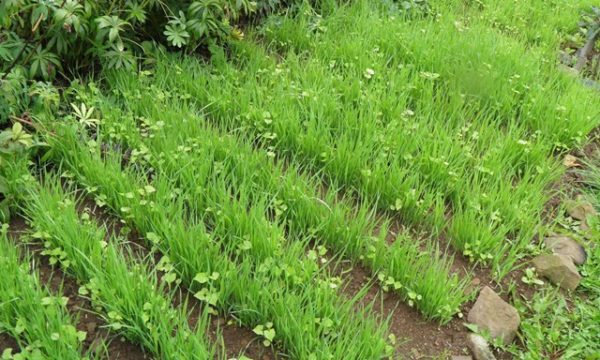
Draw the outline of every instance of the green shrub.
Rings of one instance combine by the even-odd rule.
[[[53,79],[59,71],[75,71],[98,64],[111,68],[133,67],[143,52],[141,44],[146,40],[158,41],[172,47],[194,49],[207,42],[225,40],[229,38],[239,38],[243,34],[234,25],[239,18],[255,12],[259,4],[249,0],[206,0],[186,1],[164,0],[54,0],[5,0],[0,5],[0,58],[5,63],[0,70],[3,80],[17,63],[24,66],[30,78]],[[261,1],[261,7],[276,6],[278,1]]]
[[[4,0],[0,2],[0,126],[4,125],[10,116],[20,115],[48,91],[38,83],[32,92],[30,81],[35,80],[53,81],[59,73],[68,78],[87,72],[93,73],[98,68],[134,68],[141,59],[146,58],[150,50],[158,44],[191,52],[202,46],[240,38],[244,35],[235,24],[257,11],[264,13],[272,11],[287,2],[283,0],[196,0],[192,1],[158,0]],[[43,98],[41,103],[47,103],[49,98]]]
[[[11,72],[0,84],[0,126],[3,126],[7,121],[11,115],[21,113],[26,105],[29,101],[29,98],[27,88],[27,79],[21,68],[18,68]]]

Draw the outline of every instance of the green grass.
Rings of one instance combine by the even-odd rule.
[[[369,313],[370,307],[358,309],[356,303],[365,292],[363,290],[353,299],[343,299],[336,290],[337,280],[322,277],[317,260],[303,257],[304,245],[299,243],[289,246],[277,256],[256,261],[246,253],[254,245],[238,247],[245,239],[220,238],[207,232],[202,220],[203,215],[189,210],[169,179],[156,176],[150,185],[143,174],[137,174],[131,169],[122,169],[120,154],[109,154],[104,162],[100,157],[100,146],[93,141],[81,142],[72,128],[59,125],[55,130],[59,136],[48,135],[47,140],[52,148],[54,159],[73,175],[79,184],[94,194],[141,234],[145,234],[145,240],[168,257],[182,285],[195,292],[197,297],[216,309],[238,318],[242,324],[251,327],[272,323],[276,334],[274,338],[290,356],[298,358],[379,358],[389,352],[385,340],[386,325],[377,323]],[[219,274],[214,278],[206,279],[206,274]]]
[[[469,279],[459,279],[456,274],[449,275],[450,259],[441,256],[431,241],[420,243],[406,233],[397,236],[392,246],[388,246],[385,239],[388,225],[386,220],[377,231],[371,204],[361,203],[356,210],[351,200],[337,199],[338,189],[331,184],[319,194],[320,177],[311,177],[293,164],[277,164],[263,151],[254,151],[251,146],[236,136],[226,136],[203,126],[203,120],[183,102],[171,99],[168,105],[154,102],[151,98],[130,100],[125,97],[115,101],[83,90],[78,95],[98,107],[104,120],[98,130],[122,147],[129,147],[135,154],[144,153],[131,159],[138,165],[151,168],[164,177],[172,180],[191,209],[205,213],[204,219],[213,234],[224,238],[245,239],[256,245],[249,249],[253,261],[278,254],[286,241],[294,240],[304,244],[309,238],[312,246],[322,245],[334,251],[328,255],[344,256],[366,265],[388,282],[393,282],[410,304],[415,303],[426,316],[447,322],[467,299],[464,289]],[[133,75],[122,73],[106,86],[114,93],[152,92],[153,84],[137,80]],[[274,226],[264,216],[270,217],[285,228]],[[119,100],[124,101],[124,109],[119,109]],[[137,127],[139,132],[132,132]]]
[[[598,153],[594,153],[590,158],[585,160],[584,164],[585,168],[581,172],[583,179],[582,183],[586,186],[585,194],[587,199],[590,200],[596,209],[600,209],[600,159]]]
[[[551,156],[553,152],[578,144],[597,123],[597,98],[575,81],[560,73],[542,50],[528,47],[519,40],[491,30],[485,20],[471,19],[468,28],[457,28],[455,14],[447,13],[436,19],[403,20],[380,12],[363,1],[352,5],[342,6],[327,18],[320,18],[307,10],[294,17],[273,17],[247,41],[232,47],[229,61],[217,54],[209,65],[191,58],[159,57],[157,65],[152,71],[154,90],[145,93],[157,102],[179,98],[203,108],[207,121],[223,130],[243,134],[259,147],[289,162],[323,175],[327,182],[343,186],[345,191],[377,203],[379,209],[398,215],[406,223],[425,225],[433,234],[447,234],[456,248],[476,261],[491,262],[497,278],[501,278],[514,268],[530,243],[540,219],[540,213],[548,197],[545,189],[560,173],[558,164]],[[125,93],[133,101],[142,99],[141,92]]]
[[[76,320],[69,313],[66,305],[69,299],[65,297],[60,293],[50,293],[40,281],[37,273],[31,269],[32,259],[28,256],[21,256],[16,246],[7,237],[8,225],[3,223],[0,233],[0,271],[3,275],[3,279],[0,283],[0,333],[7,333],[15,339],[19,347],[18,349],[3,349],[3,354],[16,356],[20,355],[24,358],[73,359],[80,359],[89,358],[90,354],[86,354],[82,345],[87,333],[76,330]]]
[[[60,265],[65,272],[75,277],[81,284],[80,295],[88,297],[104,319],[111,330],[142,346],[150,353],[162,359],[192,358],[197,359],[217,358],[214,345],[210,344],[204,332],[207,326],[207,313],[206,308],[194,330],[188,326],[188,311],[184,303],[178,310],[172,307],[174,292],[165,287],[165,282],[158,282],[157,270],[144,263],[129,264],[135,256],[122,240],[108,235],[105,230],[77,212],[75,195],[63,192],[59,181],[50,174],[44,174],[46,179],[41,186],[34,181],[30,181],[23,200],[23,212],[35,231],[30,237],[42,242],[51,261]]]
[[[361,305],[368,288],[349,298],[340,289],[345,285],[329,271],[337,261],[348,259],[369,269],[385,290],[397,291],[410,306],[416,306],[426,319],[448,323],[471,296],[465,293],[472,275],[454,272],[464,257],[499,281],[524,263],[544,229],[542,215],[554,183],[564,170],[559,160],[567,150],[581,145],[599,122],[600,98],[558,67],[557,52],[569,42],[579,41],[577,19],[593,1],[466,1],[430,0],[431,13],[399,13],[376,1],[331,2],[318,9],[304,3],[247,29],[247,37],[224,48],[210,46],[210,60],[151,51],[142,70],[104,72],[96,81],[75,82],[63,94],[71,107],[93,109],[84,114],[68,108],[39,120],[39,131],[50,151],[42,158],[70,188],[82,191],[136,232],[161,262],[136,261],[122,238],[107,238],[106,230],[76,212],[74,194],[61,188],[55,173],[43,173],[41,186],[19,171],[7,172],[9,192],[20,196],[22,208],[36,230],[34,237],[47,243],[46,253],[80,281],[110,327],[143,346],[157,358],[212,357],[220,353],[203,333],[210,312],[231,316],[294,359],[377,359],[394,355],[387,337],[389,319],[376,319],[371,305]],[[591,259],[583,270],[585,296],[567,300],[547,287],[530,302],[516,304],[524,315],[521,337],[525,349],[509,348],[517,357],[529,359],[552,357],[593,357],[598,289],[598,262]],[[188,309],[171,307],[174,291],[189,291],[204,304],[202,322],[195,330],[186,323]],[[597,191],[600,171],[593,167],[586,175],[592,191]],[[589,252],[597,257],[597,245],[592,245]],[[159,283],[157,272],[166,272]]]
[[[433,0],[432,5],[441,13],[451,12],[458,15],[462,15],[465,22],[469,22],[473,17],[482,22],[488,27],[504,35],[515,38],[528,45],[548,51],[548,57],[557,58],[556,53],[562,43],[572,38],[579,30],[577,26],[583,12],[588,11],[598,3],[593,0],[565,0],[545,1],[529,0],[514,2],[496,1],[492,0],[474,1],[469,4],[465,2],[449,0]]]

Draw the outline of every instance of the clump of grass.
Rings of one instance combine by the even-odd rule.
[[[58,126],[55,130],[59,136],[48,136],[47,140],[52,147],[54,161],[62,163],[79,184],[94,192],[100,201],[108,205],[127,222],[145,236],[146,241],[161,251],[173,266],[173,272],[182,284],[196,293],[196,297],[214,309],[233,314],[247,327],[271,324],[274,334],[269,331],[269,341],[276,341],[294,358],[380,358],[391,351],[385,341],[386,324],[377,324],[372,315],[368,315],[368,309],[356,309],[356,303],[364,292],[349,300],[343,299],[335,289],[336,279],[322,279],[317,262],[298,257],[298,251],[292,247],[278,257],[270,257],[258,263],[244,254],[245,249],[207,233],[202,220],[203,215],[188,209],[183,199],[177,196],[170,180],[157,175],[150,184],[146,177],[121,167],[121,157],[108,153],[104,162],[100,157],[100,147],[92,142],[80,142],[72,127]]]
[[[578,31],[577,27],[582,12],[597,4],[594,0],[561,0],[550,2],[541,2],[534,0],[519,1],[513,4],[492,0],[488,0],[466,3],[444,0],[434,0],[429,2],[442,14],[452,13],[462,15],[466,24],[473,16],[491,28],[505,35],[516,39],[531,46],[545,51],[550,59],[556,58],[559,46],[570,40],[570,36]]]
[[[106,231],[89,220],[80,217],[75,206],[76,199],[62,190],[60,182],[50,174],[46,174],[43,186],[33,183],[27,190],[26,197],[22,205],[23,211],[35,231],[30,237],[43,242],[52,261],[57,263],[69,274],[73,275],[82,285],[79,291],[82,296],[87,296],[105,320],[110,329],[145,348],[150,353],[162,359],[177,359],[182,358],[205,359],[216,357],[215,347],[209,343],[205,331],[207,326],[208,312],[204,311],[195,329],[191,329],[188,324],[188,312],[184,303],[180,309],[172,308],[173,298],[164,282],[159,283],[156,269],[139,262],[130,265],[130,259],[135,258],[130,249],[119,240],[113,237],[107,237]]]
[[[69,313],[67,309],[68,298],[59,293],[51,293],[41,284],[37,273],[31,270],[31,259],[27,256],[22,257],[19,253],[18,249],[7,237],[8,225],[3,223],[0,232],[0,271],[3,275],[3,279],[0,283],[0,332],[10,334],[17,342],[19,349],[3,349],[3,356],[19,356],[23,358],[78,359],[90,358],[91,354],[86,354],[83,348],[83,342],[86,337],[86,333],[75,329],[76,320]]]

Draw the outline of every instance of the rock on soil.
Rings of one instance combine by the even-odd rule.
[[[487,341],[481,335],[475,334],[469,334],[468,341],[468,345],[473,355],[476,360],[496,360],[496,359],[489,347]]]
[[[544,238],[545,245],[555,254],[562,255],[569,257],[577,265],[583,265],[587,259],[587,255],[584,247],[574,240],[569,237],[565,236],[552,236]]]
[[[467,319],[469,323],[476,324],[480,330],[488,330],[492,338],[499,339],[505,344],[510,344],[514,339],[520,323],[520,317],[516,309],[502,299],[490,288],[486,286],[482,289],[476,302],[470,311]]]
[[[553,283],[567,290],[574,290],[578,285],[581,279],[581,278],[571,258],[563,255],[542,255],[537,257],[532,260],[533,264],[540,275],[548,279]]]
[[[568,205],[568,210],[569,216],[575,219],[580,221],[585,222],[588,216],[593,216],[598,215],[593,205],[588,202],[583,201],[580,196],[576,201]]]

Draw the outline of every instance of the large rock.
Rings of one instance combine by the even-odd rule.
[[[571,258],[564,255],[559,255],[556,254],[552,255],[542,255],[537,257],[532,260],[533,264],[540,275],[547,278],[553,283],[565,289],[574,290],[578,285],[581,279],[581,278]]]
[[[486,286],[482,289],[476,302],[470,311],[467,318],[468,322],[472,323],[477,325],[479,329],[489,331],[492,338],[499,339],[505,344],[510,344],[514,339],[520,323],[520,318],[516,309],[498,296],[493,290]]]
[[[573,262],[577,265],[583,265],[587,259],[587,255],[585,249],[577,242],[569,237],[565,236],[551,236],[544,239],[545,244],[553,253],[566,256],[572,259]]]
[[[475,334],[469,334],[467,344],[473,355],[476,360],[496,360],[496,359],[489,347],[487,341],[481,335]]]

